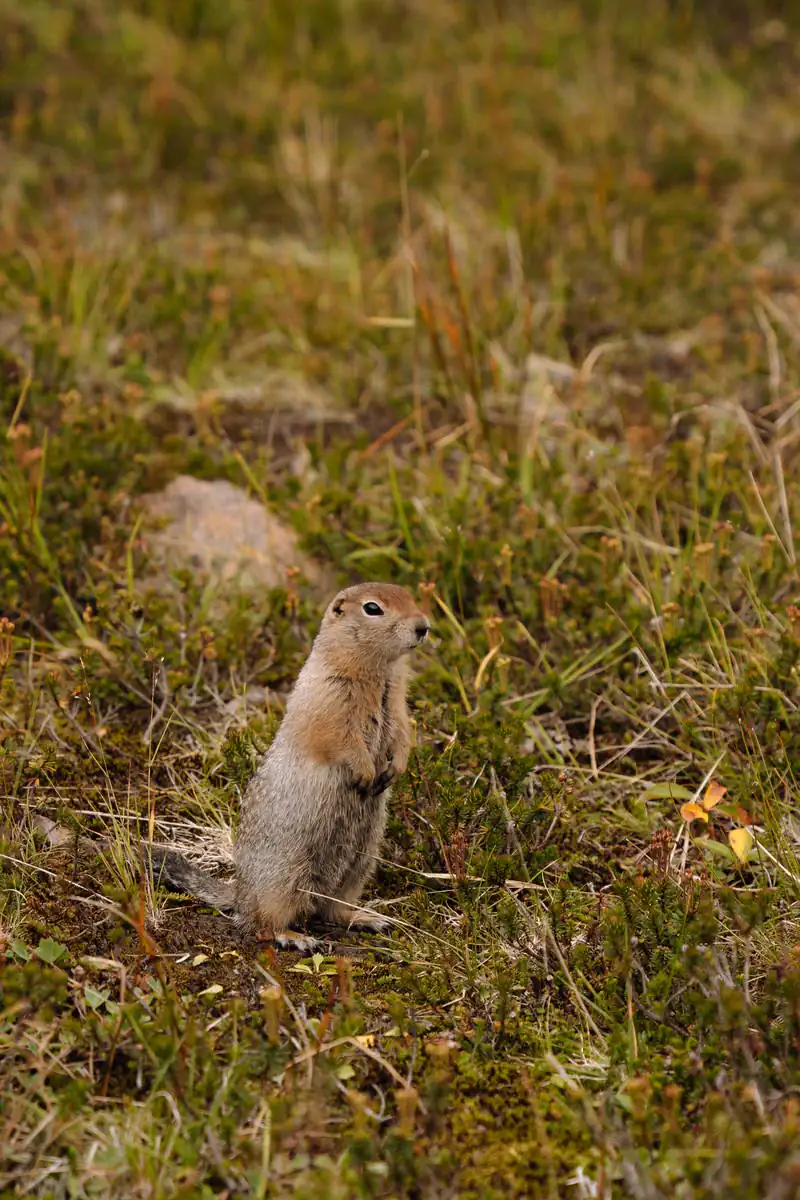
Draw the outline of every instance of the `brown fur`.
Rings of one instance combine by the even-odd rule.
[[[428,621],[405,588],[374,582],[345,589],[328,606],[310,655],[296,682],[277,735],[245,793],[235,850],[235,885],[225,893],[217,880],[153,848],[153,861],[168,881],[221,907],[233,905],[239,923],[263,939],[306,949],[313,941],[286,928],[296,919],[316,915],[333,923],[380,928],[381,919],[356,905],[372,870],[384,830],[387,788],[406,768],[411,745],[411,728],[406,705],[407,655],[427,635]],[[363,605],[378,604],[383,614],[368,616]]]

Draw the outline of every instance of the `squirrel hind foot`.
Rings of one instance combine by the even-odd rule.
[[[391,923],[389,919],[367,908],[354,907],[343,903],[331,904],[324,916],[329,924],[346,932],[367,932],[378,933],[386,931]]]
[[[316,950],[321,942],[315,937],[288,929],[276,931],[270,928],[266,928],[256,932],[256,940],[261,943],[273,944],[280,949],[308,954]]]
[[[389,919],[367,909],[359,909],[353,913],[347,924],[348,929],[355,931],[361,931],[377,933],[385,932],[390,926]]]

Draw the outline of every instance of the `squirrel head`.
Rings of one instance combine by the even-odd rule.
[[[355,658],[362,657],[373,662],[391,663],[414,649],[426,639],[430,626],[428,619],[408,591],[400,586],[382,583],[363,583],[340,591],[330,603],[325,613],[320,630],[320,641],[334,645],[340,650],[344,645]]]

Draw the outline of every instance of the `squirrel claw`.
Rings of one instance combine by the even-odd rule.
[[[312,936],[298,933],[290,930],[284,930],[275,934],[275,942],[278,947],[285,950],[296,951],[305,954],[312,953],[319,947],[320,943],[318,939]]]
[[[307,954],[316,950],[320,944],[318,939],[309,935],[303,934],[288,929],[279,931],[265,930],[256,935],[259,942],[276,945],[280,949]]]
[[[376,776],[369,790],[372,797],[376,797],[383,793],[389,787],[396,777],[396,773],[393,769],[389,768]]]
[[[360,930],[376,933],[383,932],[389,927],[390,923],[388,919],[378,914],[367,909],[359,909],[354,913],[347,926],[348,930],[358,931]]]

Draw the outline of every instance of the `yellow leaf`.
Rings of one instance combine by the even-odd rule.
[[[752,833],[747,828],[739,828],[730,831],[728,835],[728,839],[732,849],[738,860],[740,865],[744,865],[747,860],[754,841]]]
[[[704,810],[708,811],[719,803],[723,799],[727,792],[726,787],[713,780],[708,787],[702,802]]]
[[[681,815],[684,820],[688,822],[695,820],[701,820],[708,823],[708,815],[704,808],[698,804],[693,802],[689,802],[682,805],[681,810]]]

